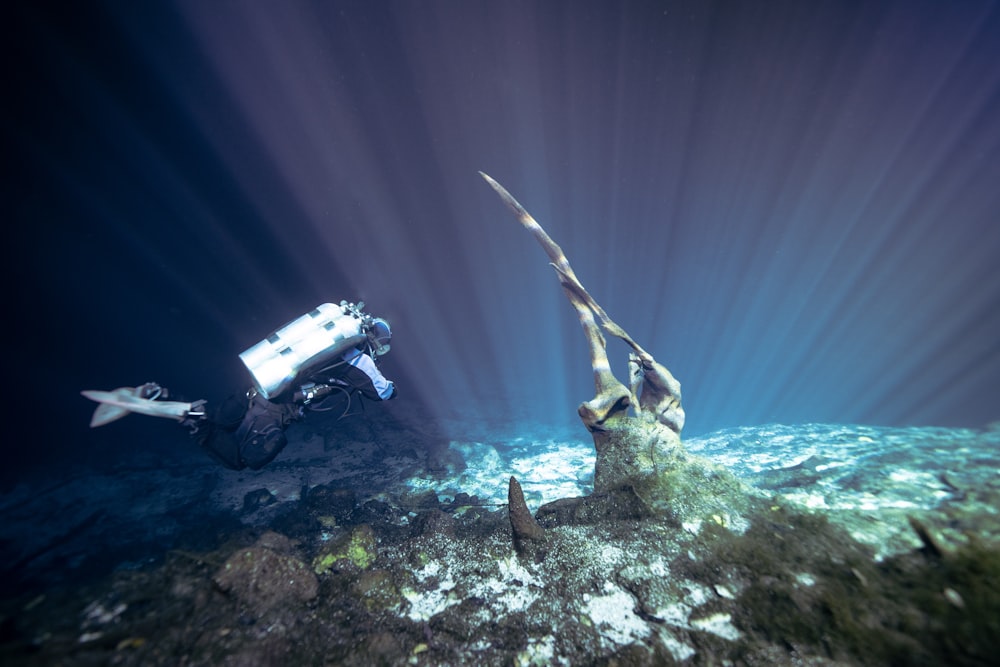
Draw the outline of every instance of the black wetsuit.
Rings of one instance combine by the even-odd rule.
[[[256,392],[250,392],[251,395],[231,396],[217,406],[209,406],[204,420],[195,425],[194,437],[212,456],[226,467],[236,470],[247,468],[257,470],[271,462],[287,444],[284,429],[303,415],[303,408],[284,395],[271,402]],[[396,396],[395,384],[386,379],[376,367],[372,357],[352,348],[344,354],[344,362],[336,366],[334,371],[315,378],[317,383],[331,383],[358,391],[363,396],[373,401],[389,400]]]
[[[269,401],[258,394],[249,399],[245,396],[230,396],[216,407],[209,407],[204,421],[199,424],[193,436],[211,455],[226,467],[237,470],[247,467],[256,470],[270,463],[288,443],[283,429],[301,416],[300,407],[292,403],[278,403]]]

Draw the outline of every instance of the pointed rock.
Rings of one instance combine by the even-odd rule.
[[[508,508],[515,544],[522,540],[541,540],[544,536],[544,531],[531,514],[526,504],[521,487],[515,477],[511,476],[509,483],[508,496]]]

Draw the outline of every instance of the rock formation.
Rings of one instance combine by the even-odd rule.
[[[544,530],[531,514],[526,504],[520,484],[512,475],[509,480],[508,493],[508,514],[515,546],[519,553],[524,553],[527,549],[526,541],[539,540],[544,537]]]
[[[680,383],[621,327],[613,321],[582,285],[562,250],[514,197],[490,176],[479,172],[513,212],[520,223],[531,232],[547,254],[569,301],[576,311],[588,341],[591,363],[595,380],[595,397],[579,405],[578,412],[584,424],[592,434],[597,454],[594,487],[595,493],[613,492],[625,488],[639,495],[653,509],[662,493],[663,474],[685,457],[679,436],[684,424]],[[629,361],[630,387],[624,386],[611,371],[602,330],[623,341],[630,348]]]

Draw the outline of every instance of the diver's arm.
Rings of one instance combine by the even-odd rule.
[[[343,358],[350,367],[345,375],[346,379],[361,391],[363,395],[374,400],[390,400],[396,396],[396,389],[394,383],[386,378],[377,367],[373,359],[359,350],[355,349],[345,354]]]

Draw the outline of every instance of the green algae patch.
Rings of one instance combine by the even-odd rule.
[[[377,542],[371,527],[362,525],[332,542],[315,557],[312,564],[315,572],[319,574],[348,567],[364,570],[370,567],[377,557]]]

